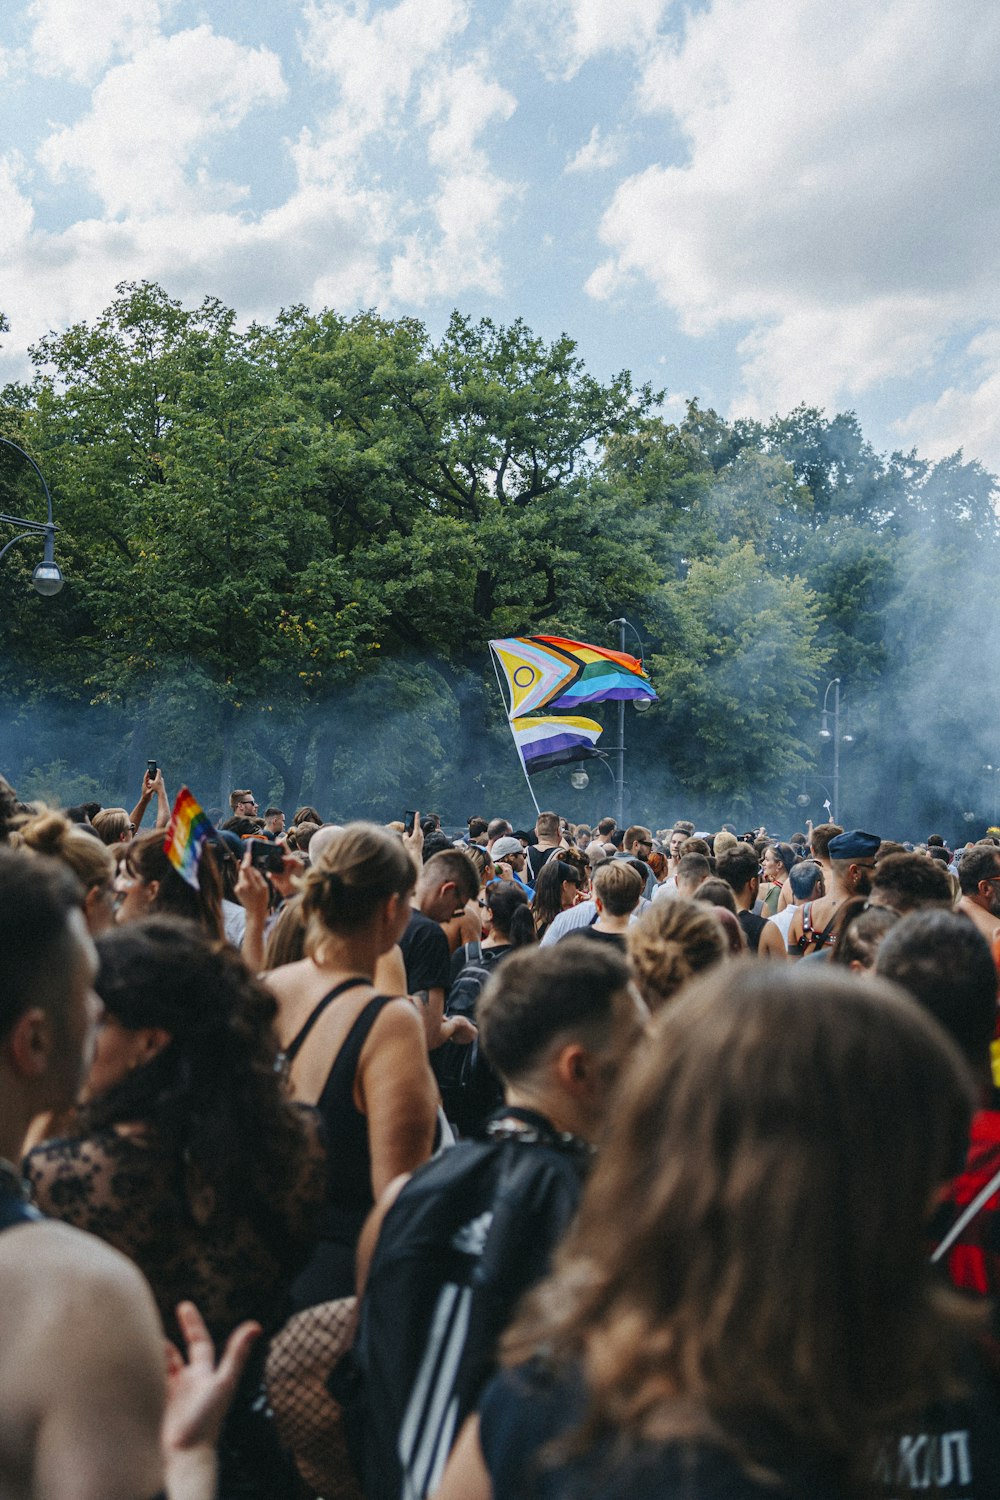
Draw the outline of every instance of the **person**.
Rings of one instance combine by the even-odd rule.
[[[738,909],[732,886],[720,876],[709,876],[698,885],[691,898],[700,904],[706,904],[714,908],[722,908],[731,913],[735,919],[738,915]]]
[[[946,868],[923,854],[912,852],[899,852],[879,858],[875,869],[869,898],[872,904],[891,908],[900,916],[932,905],[948,911],[953,905],[951,884]]]
[[[98,939],[97,993],[104,1006],[76,1130],[36,1146],[25,1159],[24,1172],[42,1212],[97,1235],[133,1260],[148,1280],[169,1337],[178,1339],[174,1309],[183,1300],[197,1303],[215,1346],[221,1349],[238,1324],[252,1318],[269,1337],[287,1316],[289,1287],[311,1252],[319,1225],[324,1157],[314,1116],[289,1104],[275,1068],[274,1000],[225,944],[214,943],[189,922],[155,917],[108,932]],[[225,1483],[234,1485],[269,1464],[276,1489],[281,1466],[266,1427],[250,1410],[257,1365],[229,1421],[223,1446]]]
[[[968,847],[959,860],[958,873],[961,894],[957,909],[973,922],[994,951],[1000,936],[1000,850],[994,844],[978,844]]]
[[[270,806],[265,809],[263,821],[263,835],[273,842],[281,840],[285,830],[285,816],[283,810],[276,807]]]
[[[183,878],[170,862],[164,850],[164,835],[159,831],[132,839],[117,879],[118,892],[122,899],[117,911],[117,922],[128,923],[153,915],[173,915],[193,921],[212,938],[225,938],[221,879],[213,857],[206,851],[198,862],[197,889]]]
[[[75,875],[83,888],[83,912],[89,933],[94,936],[108,929],[114,922],[115,886],[115,859],[108,845],[77,825],[69,823],[61,814],[47,811],[28,820],[18,830],[23,847],[59,860]]]
[[[599,867],[594,876],[593,887],[593,898],[597,916],[589,926],[579,929],[583,938],[615,947],[624,952],[626,947],[625,936],[632,916],[639,904],[643,891],[642,877],[631,863],[612,859]]]
[[[653,837],[650,829],[642,825],[631,825],[626,830],[623,837],[621,849],[614,854],[613,860],[630,860],[637,866],[641,866],[644,880],[642,895],[647,901],[651,900],[657,887],[656,879],[648,863],[648,858],[653,848]]]
[[[551,811],[538,814],[535,825],[536,843],[528,847],[526,851],[531,881],[537,889],[538,878],[544,865],[563,845],[561,837],[559,816]]]
[[[918,1409],[947,1387],[957,1309],[934,1285],[923,1245],[930,1204],[963,1157],[971,1104],[966,1064],[937,1025],[891,986],[875,979],[864,985],[832,969],[737,963],[704,976],[663,1010],[622,1083],[607,1139],[551,1275],[529,1298],[503,1345],[504,1370],[489,1383],[453,1452],[435,1500],[509,1500],[529,1494],[559,1500],[584,1494],[644,1500],[677,1495],[689,1500],[846,1500],[867,1479],[872,1442],[906,1411]]]
[[[91,825],[98,836],[106,846],[112,846],[129,843],[136,831],[136,826],[125,808],[121,807],[102,808],[95,816]]]
[[[257,819],[258,804],[252,791],[248,789],[237,789],[230,793],[229,801],[232,816],[238,818]]]
[[[761,957],[786,959],[788,955],[788,931],[796,907],[814,901],[824,894],[823,872],[819,864],[812,859],[803,859],[793,864],[787,876],[793,903],[780,909],[768,919],[761,935],[758,951]]]
[[[833,877],[830,860],[829,845],[831,839],[844,833],[844,829],[836,823],[830,822],[814,826],[808,821],[808,840],[804,851],[805,856],[818,863],[823,873],[823,881],[826,892],[833,891]],[[793,902],[790,883],[787,879],[783,885],[778,904],[779,911]]]
[[[320,1243],[293,1289],[295,1305],[302,1308],[354,1291],[354,1252],[365,1217],[390,1180],[427,1159],[433,1146],[437,1114],[437,1092],[428,1060],[424,1024],[410,1001],[377,993],[372,982],[377,961],[401,939],[409,921],[415,874],[411,858],[398,837],[370,823],[353,823],[342,828],[303,878],[302,910],[307,930],[305,959],[266,972],[264,981],[278,1002],[277,1028],[293,1098],[317,1107],[334,1148],[328,1156],[326,1200]]]
[[[492,846],[492,857],[498,869],[505,864],[509,867],[512,879],[524,891],[530,901],[534,899],[534,888],[525,880],[526,862],[525,851],[519,840],[511,835],[501,835]]]
[[[448,846],[426,859],[421,868],[409,917],[400,941],[407,993],[421,1005],[425,1023],[428,1049],[433,1052],[449,1040],[459,1045],[473,1042],[475,1031],[463,1017],[445,1017],[445,1004],[450,981],[451,949],[442,925],[457,917],[464,916],[467,904],[478,902],[479,874],[467,853]],[[423,841],[425,852],[429,842]]]
[[[547,860],[536,879],[533,909],[537,937],[540,942],[544,940],[548,929],[558,915],[577,904],[583,882],[581,871],[574,865],[557,857]]]
[[[354,1356],[364,1392],[363,1479],[367,1500],[388,1500],[403,1493],[419,1500],[433,1488],[457,1431],[495,1366],[496,1344],[522,1293],[544,1274],[576,1208],[593,1152],[604,1131],[619,1074],[645,1029],[649,1014],[631,988],[623,959],[575,937],[551,952],[526,949],[509,957],[494,974],[480,1000],[482,1046],[503,1081],[504,1099],[481,1141],[462,1143],[388,1189],[366,1226],[359,1257],[361,1301]],[[456,1239],[464,1246],[460,1263],[453,1246]],[[451,1209],[447,1226],[436,1222]]]
[[[832,946],[827,950],[830,962],[848,969],[858,975],[869,974],[874,971],[881,942],[899,920],[899,914],[890,906],[872,905],[867,897],[858,896],[846,901],[838,908],[831,932]]]
[[[655,1014],[692,978],[722,961],[730,950],[716,911],[683,897],[675,897],[672,901],[652,904],[628,930],[627,951],[635,982],[651,1013]]]
[[[854,830],[832,836],[826,846],[827,864],[817,858],[824,871],[824,896],[796,908],[788,929],[787,949],[789,956],[796,959],[812,955],[820,955],[831,946],[833,926],[837,910],[844,901],[855,895],[866,896],[870,894],[876,857],[880,844],[878,837],[862,830]],[[816,844],[818,830],[813,831],[813,848]]]
[[[905,989],[949,1034],[967,1061],[976,1084],[978,1108],[973,1118],[967,1159],[936,1210],[933,1226],[935,1238],[941,1240],[966,1209],[992,1181],[994,1187],[942,1257],[953,1286],[978,1296],[996,1296],[1000,1291],[1000,1181],[994,1181],[1000,1171],[1000,1103],[991,1078],[990,1049],[997,1025],[996,973],[987,940],[965,915],[928,908],[898,920],[879,948],[875,972]]]
[[[777,913],[782,890],[797,859],[795,851],[789,843],[767,843],[761,859],[760,914],[770,919]],[[716,847],[716,856],[721,851]]]
[[[717,875],[731,887],[736,902],[737,918],[746,938],[749,950],[756,955],[766,920],[754,911],[759,885],[759,865],[756,853],[750,844],[740,843],[724,852],[717,861]]]
[[[0,848],[0,906],[4,920],[4,941],[0,948],[0,1402],[0,1471],[4,1495],[16,1500],[72,1494],[78,1500],[150,1500],[165,1482],[170,1500],[212,1500],[216,1487],[215,1436],[259,1329],[248,1323],[235,1332],[215,1371],[214,1352],[193,1306],[177,1315],[190,1361],[171,1355],[169,1383],[165,1386],[162,1330],[150,1289],[134,1264],[99,1240],[61,1223],[46,1220],[25,1199],[16,1163],[29,1123],[38,1114],[63,1112],[73,1105],[89,1064],[101,1005],[93,989],[98,961],[80,909],[80,889],[67,869],[45,856]]]

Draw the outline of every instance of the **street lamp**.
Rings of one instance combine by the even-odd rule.
[[[40,480],[47,503],[47,522],[43,524],[0,512],[0,521],[23,529],[0,550],[0,561],[16,543],[38,535],[44,536],[43,559],[33,570],[32,583],[37,592],[45,597],[53,596],[61,590],[64,580],[60,569],[54,559],[54,536],[57,528],[54,523],[51,497],[45,480],[35,460],[17,444],[6,438],[0,437],[0,443],[12,449],[23,457],[32,467]]]
[[[618,745],[609,748],[616,754],[617,773],[613,773],[617,790],[617,822],[620,829],[624,826],[624,759],[625,699],[618,699]],[[644,663],[642,642],[637,629],[626,619],[622,617],[609,622],[609,626],[617,626],[620,632],[619,651],[624,653],[626,648],[626,629],[631,630],[638,645],[640,663]],[[651,706],[651,699],[637,699],[634,705],[637,711],[642,712]]]
[[[840,690],[842,681],[837,676],[827,684],[823,701],[821,726],[818,732],[819,738],[824,741],[833,741],[833,787],[831,821],[839,824],[840,774],[840,748],[842,743],[848,745],[853,744],[855,738],[849,731],[841,736],[840,727],[841,697]],[[833,729],[829,728],[829,719],[828,700],[831,687],[834,688]]]

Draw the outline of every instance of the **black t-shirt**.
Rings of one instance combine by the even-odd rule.
[[[579,1381],[554,1381],[530,1369],[503,1372],[492,1379],[479,1402],[481,1448],[492,1485],[493,1500],[780,1500],[846,1500],[846,1492],[811,1465],[783,1466],[778,1487],[751,1479],[730,1454],[710,1444],[685,1441],[641,1445],[629,1457],[612,1456],[606,1443],[564,1463],[549,1464],[542,1455],[546,1446],[558,1437],[570,1434],[582,1419],[584,1406]]]
[[[529,846],[526,851],[527,857],[527,862],[532,874],[532,884],[536,880],[542,868],[552,856],[558,852],[556,848],[541,849],[536,846]]]
[[[573,936],[588,938],[596,942],[606,944],[625,952],[626,948],[626,941],[624,935],[617,933],[606,933],[598,930],[592,925],[574,931]]]
[[[447,940],[440,924],[414,909],[400,943],[406,971],[408,992],[415,995],[418,991],[439,988],[447,993],[450,981],[451,956]]]
[[[746,937],[750,951],[754,952],[758,951],[761,935],[766,925],[766,919],[751,911],[739,911],[737,917]]]

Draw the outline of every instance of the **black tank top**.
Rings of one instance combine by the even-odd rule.
[[[367,1119],[355,1106],[353,1094],[359,1057],[378,1016],[393,997],[376,995],[361,1009],[339,1050],[315,1106],[323,1121],[327,1138],[327,1199],[322,1235],[354,1247],[365,1217],[374,1204],[371,1186],[371,1164]],[[371,982],[364,978],[351,978],[340,983],[319,1001],[284,1053],[287,1064],[293,1061],[321,1015],[334,1000],[348,990]]]

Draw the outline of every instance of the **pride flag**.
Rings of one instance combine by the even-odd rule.
[[[574,713],[587,703],[613,700],[655,700],[657,696],[640,661],[628,654],[558,637],[526,637],[492,640],[490,644],[504,674],[510,694],[510,720],[542,710]]]
[[[577,717],[526,717],[512,718],[509,725],[527,777],[557,765],[601,755],[594,745],[602,732],[602,726],[593,720]]]
[[[174,804],[164,843],[164,851],[169,861],[187,883],[198,889],[198,867],[204,844],[215,835],[215,829],[202,808],[188,788],[184,785],[178,794]]]

